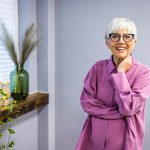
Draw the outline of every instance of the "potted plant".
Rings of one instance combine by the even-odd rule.
[[[15,64],[15,68],[10,74],[10,92],[12,97],[17,100],[24,99],[27,97],[29,90],[29,76],[28,72],[24,69],[24,65],[26,61],[31,53],[35,48],[38,44],[40,40],[41,39],[36,37],[37,33],[37,27],[33,22],[26,30],[24,36],[23,41],[21,45],[20,55],[16,55],[19,53],[17,53],[13,38],[12,37],[9,33],[5,25],[6,24],[1,23],[1,27],[2,35],[0,38],[6,48],[7,51],[10,57],[14,63]]]

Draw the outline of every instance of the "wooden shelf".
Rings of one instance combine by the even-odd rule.
[[[5,121],[3,122],[7,122],[7,118],[11,117],[15,119],[16,118],[25,114],[31,111],[39,108],[43,106],[48,104],[49,94],[47,93],[37,92],[35,93],[29,94],[25,100],[21,100],[17,101],[17,106],[14,108],[12,113],[9,113],[7,109],[7,106],[0,106],[1,107],[0,112],[0,120]]]

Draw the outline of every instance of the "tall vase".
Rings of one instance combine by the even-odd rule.
[[[21,100],[26,98],[29,92],[29,75],[27,71],[25,70],[23,66],[19,65],[17,65],[14,70],[10,73],[10,89],[11,97],[16,100]]]

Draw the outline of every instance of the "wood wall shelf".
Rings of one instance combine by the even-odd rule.
[[[0,106],[1,107],[0,112],[0,120],[5,121],[3,122],[7,122],[7,119],[10,117],[14,118],[14,119],[27,113],[31,111],[39,108],[43,106],[48,104],[49,95],[50,94],[41,92],[37,92],[35,93],[29,94],[25,100],[21,100],[17,101],[16,107],[14,108],[12,113],[9,113],[7,109],[7,106]]]

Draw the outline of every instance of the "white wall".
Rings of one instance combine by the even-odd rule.
[[[49,105],[43,109],[39,111],[38,112],[38,135],[39,133],[38,140],[38,146],[39,150],[54,150],[55,148],[55,1],[53,0],[37,0],[37,22],[39,26],[39,36],[42,37],[42,41],[38,48],[38,53],[37,57],[38,63],[37,61],[38,67],[38,90],[41,91],[48,91],[49,93]]]
[[[113,1],[105,0],[93,0],[95,1],[87,0],[56,0],[56,67],[56,132],[56,150],[73,150],[76,144],[86,115],[82,110],[79,101],[81,91],[83,84],[83,79],[85,75],[91,66],[98,60],[108,58],[110,57],[110,53],[105,44],[104,38],[104,34],[107,26],[110,21],[115,17],[126,17],[132,20],[134,20],[138,28],[138,39],[137,44],[134,51],[134,56],[140,61],[150,66],[149,51],[149,41],[150,29],[149,31],[150,24],[148,12],[150,11],[150,2],[146,0],[141,1],[131,0],[133,1],[128,0],[124,1],[117,0]],[[150,129],[149,112],[150,102],[147,103],[146,118],[147,129],[146,132],[144,150],[148,150],[150,146],[148,139],[150,138]]]

